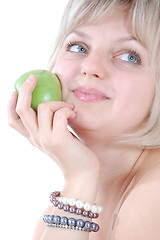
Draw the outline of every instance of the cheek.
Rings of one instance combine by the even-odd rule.
[[[61,57],[59,58],[58,58],[54,66],[53,71],[56,75],[57,74],[60,79],[62,83],[62,84],[74,79],[75,78],[75,74],[77,74],[79,69],[78,70],[78,66],[75,62],[68,60],[64,59],[66,58]]]
[[[115,93],[116,95],[114,107],[114,114],[121,117],[120,118],[126,125],[126,121],[127,122],[133,123],[133,125],[140,123],[146,117],[149,112],[153,102],[155,87],[153,81],[151,81],[151,78],[146,78],[146,74],[145,76],[128,78],[120,78],[124,80],[122,81],[121,79],[121,83],[120,85],[117,81],[115,84]]]
[[[53,69],[53,73],[55,73],[59,78],[61,82],[62,88],[62,93],[64,102],[68,97],[69,90],[68,92],[68,90],[72,88],[73,82],[75,82],[76,78],[80,71],[79,66],[75,61],[67,60],[65,58],[61,57],[59,58],[58,58],[55,64]]]

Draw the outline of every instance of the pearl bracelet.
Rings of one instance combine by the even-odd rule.
[[[99,225],[93,222],[88,221],[84,221],[81,219],[76,220],[75,218],[70,218],[57,216],[51,215],[44,215],[43,220],[47,225],[48,226],[50,226],[64,228],[77,230],[81,230],[89,232],[94,231],[92,232],[97,232],[99,229]]]
[[[103,209],[102,206],[101,206],[97,204],[92,205],[89,203],[85,203],[81,200],[77,200],[73,198],[62,197],[60,196],[60,192],[58,191],[54,192],[53,191],[50,195],[50,201],[53,203],[55,200],[59,202],[59,203],[63,203],[65,205],[69,205],[69,207],[76,207],[78,209],[84,210],[88,212],[93,213],[89,215],[91,215],[94,216],[92,214],[100,214],[101,213]]]
[[[78,215],[83,215],[85,217],[94,218],[98,218],[99,216],[99,214],[97,213],[93,213],[89,211],[87,211],[73,207],[68,205],[63,205],[65,204],[61,203],[57,200],[51,200],[51,201],[56,208],[57,206],[60,210],[64,210],[66,212],[74,213]]]

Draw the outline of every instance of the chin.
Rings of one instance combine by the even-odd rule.
[[[90,131],[95,131],[93,130],[97,129],[98,125],[96,118],[90,117],[83,113],[84,114],[79,115],[81,114],[77,114],[76,118],[72,120],[69,121],[69,125],[74,129],[74,131],[80,132],[78,131],[84,131],[85,129],[85,131],[89,130]]]

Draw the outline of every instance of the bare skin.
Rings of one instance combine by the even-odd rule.
[[[103,239],[105,240],[109,239],[110,240],[135,239],[141,236],[141,239],[145,239],[148,240],[152,238],[158,240],[159,234],[159,227],[158,229],[159,221],[159,205],[158,201],[160,193],[157,191],[160,181],[159,173],[160,169],[160,165],[159,160],[160,150],[146,150],[143,156],[136,168],[132,174],[135,176],[134,180],[129,187],[123,197],[123,200],[120,196],[121,205],[116,212],[115,210],[115,206],[112,201],[103,203],[106,209],[106,211],[98,222],[103,230],[96,234],[91,234],[88,239],[93,240]],[[43,214],[36,227],[35,234],[33,239],[36,240],[40,239],[41,235],[45,230],[45,225],[42,220]],[[50,205],[44,213],[45,214],[51,214],[53,211],[53,207]],[[127,219],[134,221],[134,224],[129,221]],[[106,216],[106,212],[110,212],[107,217]],[[149,215],[147,219],[145,218],[147,213]],[[152,231],[152,227],[153,228],[155,232]],[[109,231],[109,225],[111,229]],[[135,213],[135,216],[132,214]]]
[[[131,32],[128,30],[127,15],[117,7],[113,15],[105,16],[95,24],[85,25],[78,28],[67,37],[57,58],[53,71],[60,77],[62,85],[63,102],[49,102],[38,105],[38,115],[30,107],[32,91],[36,85],[36,79],[33,75],[23,85],[19,97],[14,93],[8,107],[9,124],[27,138],[32,144],[48,154],[57,164],[61,169],[64,175],[65,183],[62,193],[63,196],[72,197],[92,203],[97,202],[104,207],[104,211],[96,221],[100,226],[100,232],[90,234],[83,232],[50,228],[45,226],[41,219],[36,228],[33,239],[49,240],[53,239],[88,240],[140,240],[160,239],[159,221],[160,217],[160,209],[158,201],[160,193],[159,187],[160,179],[159,150],[146,150],[125,145],[118,145],[115,140],[122,134],[139,127],[146,117],[152,105],[155,91],[155,75],[150,63],[147,50],[131,36]],[[48,207],[45,213],[63,214],[60,210]],[[67,127],[68,123],[75,131],[82,141],[71,134]],[[138,58],[134,51],[139,52]],[[69,213],[64,214],[69,217]]]

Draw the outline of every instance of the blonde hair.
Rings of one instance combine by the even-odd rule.
[[[155,95],[152,107],[145,122],[141,128],[136,131],[123,135],[118,141],[119,143],[144,148],[156,148],[160,147],[160,0],[91,0],[70,0],[64,12],[60,26],[59,33],[53,47],[52,52],[50,59],[49,66],[49,70],[52,71],[57,56],[62,46],[65,39],[72,30],[83,24],[96,22],[100,17],[104,16],[107,12],[112,10],[117,5],[129,11],[129,16],[132,26],[132,30],[135,36],[143,46],[147,48],[152,62],[156,63],[154,66],[156,73],[156,86]]]

